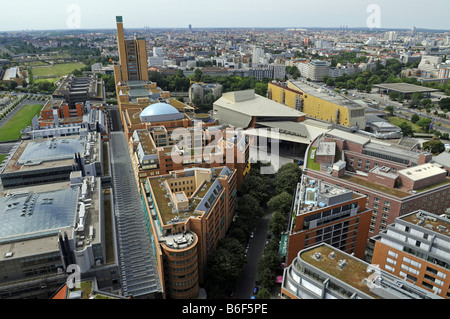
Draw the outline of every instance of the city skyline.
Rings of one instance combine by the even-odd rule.
[[[408,29],[412,27],[437,30],[449,30],[450,26],[446,23],[446,14],[450,9],[450,3],[444,0],[431,0],[425,6],[419,1],[409,1],[407,5],[402,1],[391,2],[384,0],[375,2],[368,0],[359,1],[351,0],[340,1],[338,6],[335,1],[327,0],[308,2],[289,0],[280,7],[274,9],[274,3],[266,0],[258,1],[253,0],[241,2],[234,0],[212,4],[204,0],[198,0],[187,2],[177,0],[167,1],[162,4],[141,0],[130,0],[127,6],[118,9],[109,2],[103,1],[89,2],[85,0],[71,1],[58,1],[45,0],[37,2],[29,2],[23,9],[23,3],[10,2],[3,4],[4,12],[20,12],[20,18],[12,13],[4,15],[0,24],[0,32],[31,30],[114,29],[114,16],[122,15],[129,28],[187,28],[190,24],[194,28],[336,28],[343,26],[350,28],[358,28],[371,27],[371,23],[376,22],[375,29]],[[50,13],[53,19],[43,19]]]

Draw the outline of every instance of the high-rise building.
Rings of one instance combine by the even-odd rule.
[[[372,264],[377,264],[382,269],[404,279],[418,287],[423,288],[443,298],[450,299],[450,253],[448,247],[450,247],[450,219],[445,217],[434,214],[422,210],[418,210],[408,214],[398,217],[393,224],[388,225],[387,229],[371,239],[375,242],[375,246],[372,260]]]
[[[119,64],[114,66],[114,72],[116,84],[119,82],[124,82],[136,80],[148,80],[148,71],[146,43],[145,39],[135,36],[131,39],[125,39],[122,16],[116,16],[117,28],[117,39],[119,55]]]

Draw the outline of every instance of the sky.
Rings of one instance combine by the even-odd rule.
[[[115,16],[122,15],[125,28],[142,28],[146,26],[153,28],[186,28],[191,24],[193,28],[225,28],[242,27],[249,28],[272,27],[279,28],[298,27],[338,27],[345,25],[349,27],[402,28],[409,29],[414,26],[418,28],[450,30],[450,0],[444,0],[285,0],[281,1],[265,0],[108,0],[2,0],[1,6],[0,31],[75,29],[115,29]]]

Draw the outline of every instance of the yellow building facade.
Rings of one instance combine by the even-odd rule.
[[[337,124],[348,127],[358,126],[363,129],[366,123],[365,116],[365,108],[356,104],[356,103],[336,94],[334,96],[329,94],[325,88],[326,92],[320,91],[322,89],[313,88],[306,84],[293,83],[288,81],[286,86],[290,89],[302,92],[303,103],[302,104],[302,111],[309,117],[328,122]]]

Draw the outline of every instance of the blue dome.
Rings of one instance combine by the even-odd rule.
[[[140,117],[147,116],[170,115],[168,114],[178,114],[179,112],[176,108],[169,104],[165,103],[154,103],[145,108],[140,114]]]

